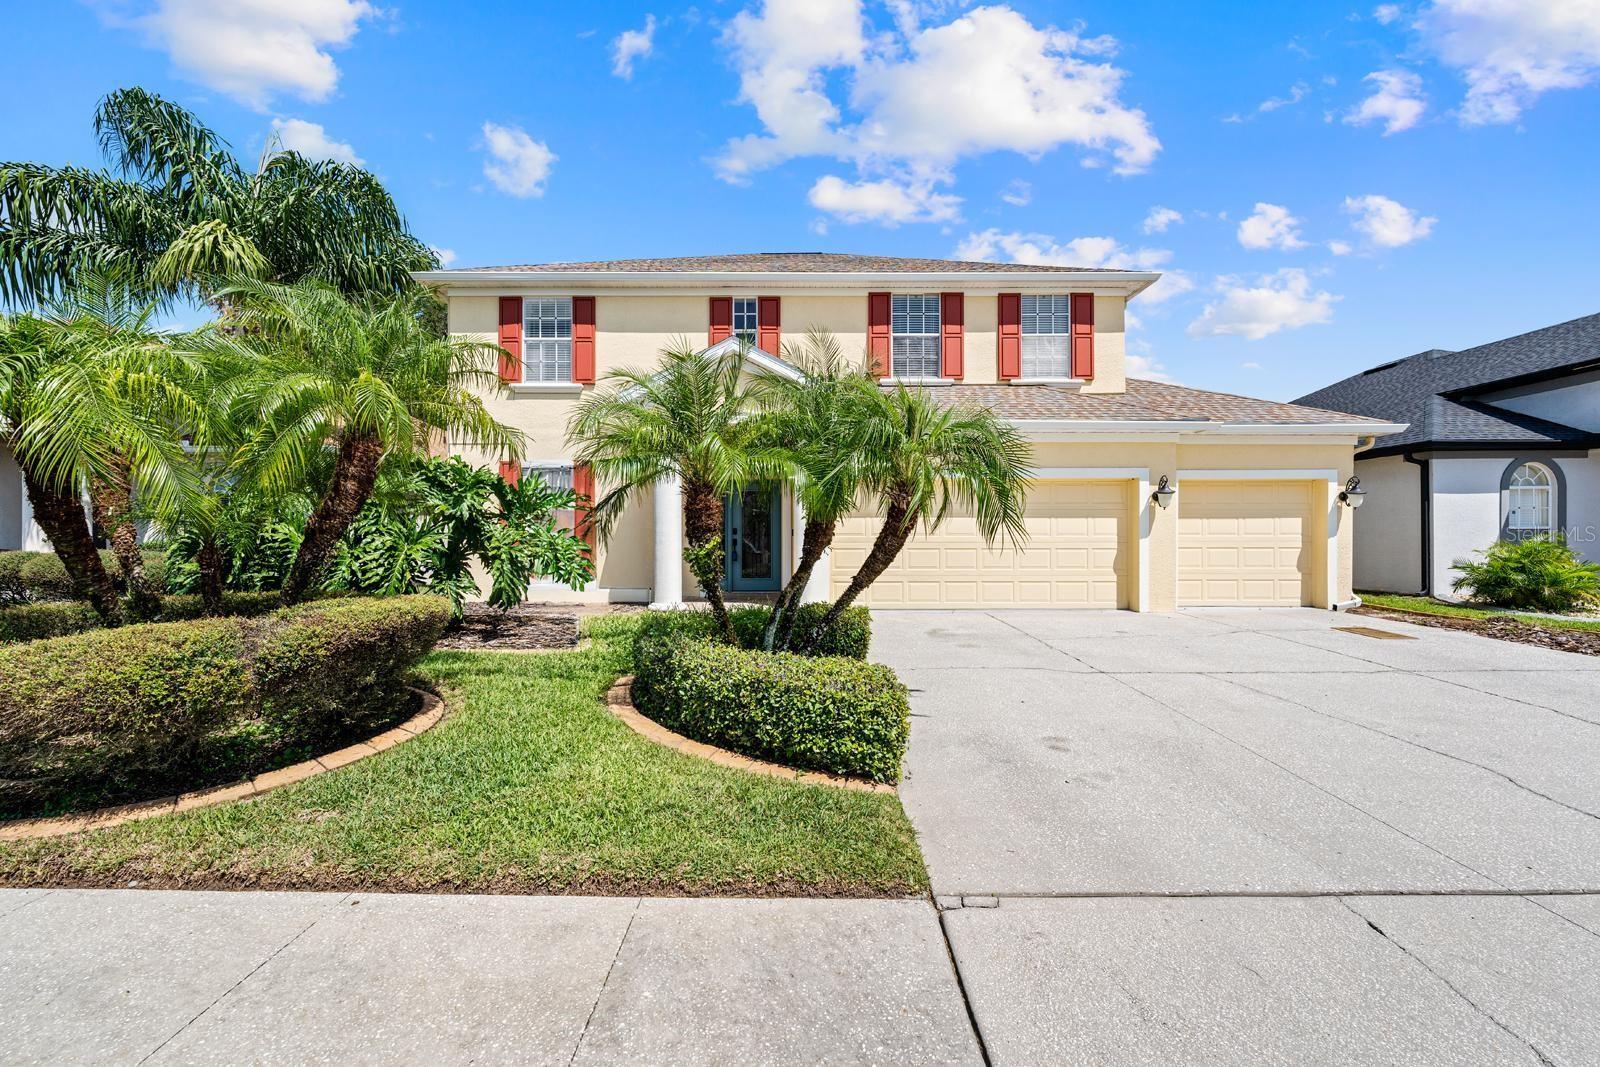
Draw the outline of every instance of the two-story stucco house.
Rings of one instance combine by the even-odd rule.
[[[1430,350],[1380,365],[1301,398],[1300,403],[1327,405],[1408,424],[1406,431],[1385,436],[1359,458],[1356,470],[1371,497],[1355,524],[1355,576],[1358,589],[1452,596],[1453,563],[1502,539],[1561,534],[1579,556],[1600,563],[1600,315],[1593,315],[1460,351]]]
[[[496,341],[514,356],[501,367],[509,394],[489,400],[495,416],[527,433],[531,444],[518,474],[594,491],[586,470],[574,470],[564,432],[574,404],[613,368],[650,366],[676,338],[712,345],[749,342],[748,360],[771,372],[793,373],[782,346],[814,327],[832,331],[848,353],[860,353],[885,382],[913,381],[943,402],[981,402],[1012,421],[1033,443],[1036,480],[1028,496],[1029,542],[1021,549],[990,550],[967,518],[955,516],[933,535],[918,535],[866,597],[878,607],[1032,607],[1170,610],[1182,605],[1339,605],[1351,600],[1351,522],[1340,496],[1358,449],[1401,427],[1388,422],[1126,377],[1125,305],[1159,278],[1155,273],[813,253],[766,253],[431,271],[416,276],[446,294],[452,334]],[[676,603],[695,592],[681,558],[682,526],[679,488],[668,482],[622,517],[608,543],[596,547],[597,577],[583,592],[534,588],[536,598]],[[729,501],[726,544],[730,588],[736,593],[777,589],[797,557],[802,518],[784,485],[756,487]],[[819,597],[843,588],[869,548],[877,519],[866,512],[844,523],[809,593]],[[500,460],[452,443],[469,460]]]

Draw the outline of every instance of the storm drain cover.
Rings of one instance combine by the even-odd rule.
[[[1364,626],[1349,626],[1347,627],[1335,627],[1336,630],[1376,639],[1387,640],[1415,640],[1414,635],[1407,635]]]

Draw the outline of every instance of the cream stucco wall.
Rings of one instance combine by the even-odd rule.
[[[1367,493],[1362,507],[1354,516],[1354,582],[1357,589],[1382,592],[1417,593],[1423,586],[1421,540],[1421,467],[1397,455],[1359,461],[1356,470]]]

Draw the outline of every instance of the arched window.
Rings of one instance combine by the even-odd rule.
[[[1509,534],[1515,538],[1546,536],[1554,531],[1556,511],[1556,484],[1549,468],[1537,463],[1524,463],[1514,471],[1507,483],[1508,494],[1506,528]]]

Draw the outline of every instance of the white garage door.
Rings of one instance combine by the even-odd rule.
[[[970,514],[952,514],[934,535],[916,534],[894,562],[863,595],[861,602],[884,608],[1042,607],[1115,608],[1126,606],[1132,490],[1128,481],[1078,482],[1035,482],[1028,495],[1026,524],[1030,536],[1025,548],[996,551],[986,546]],[[866,556],[882,521],[875,515],[855,515],[841,522],[831,549],[831,578],[835,597],[842,592]]]
[[[1311,484],[1304,482],[1187,480],[1181,486],[1178,497],[1178,597],[1180,605],[1298,606],[1309,602],[1311,565]]]

